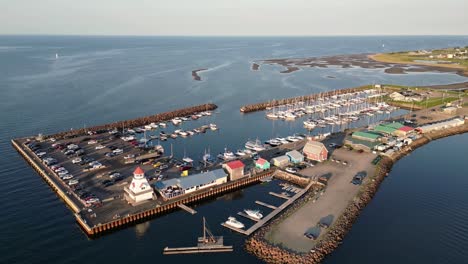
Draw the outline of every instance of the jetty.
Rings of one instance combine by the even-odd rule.
[[[274,210],[259,220],[252,226],[246,230],[237,228],[227,225],[224,223],[220,224],[223,226],[234,231],[248,236],[264,225],[274,217],[280,213],[305,194],[311,187],[316,182],[311,181],[306,187],[279,206],[277,207],[258,201],[255,202],[258,204],[263,205],[270,208],[274,207]],[[239,212],[238,215],[245,216]]]
[[[224,246],[224,241],[222,236],[214,236],[211,232],[206,226],[206,221],[203,216],[203,237],[199,237],[197,246],[193,247],[184,247],[172,248],[166,247],[162,250],[164,255],[180,254],[207,253],[233,252],[233,246]]]
[[[178,204],[178,207],[188,212],[193,215],[194,214],[195,214],[198,212],[193,209],[181,203],[182,204]]]

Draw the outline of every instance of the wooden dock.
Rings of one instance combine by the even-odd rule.
[[[198,212],[193,209],[181,203],[182,204],[178,204],[178,207],[192,214],[192,215],[197,213]]]
[[[241,229],[233,227],[229,225],[228,225],[223,222],[222,224],[221,222],[221,225],[227,228],[237,232],[245,235],[250,235],[248,234],[247,234],[246,230]]]
[[[230,246],[219,246],[215,245],[213,246],[193,247],[170,248],[168,247],[164,248],[163,253],[165,255],[184,254],[203,253],[207,253],[228,252],[232,252],[234,247]]]
[[[220,224],[223,226],[232,230],[248,236],[249,235],[250,235],[282,211],[290,205],[299,198],[304,195],[315,182],[311,181],[307,186],[307,187],[301,190],[278,207],[276,208],[269,214],[260,220],[248,229],[246,230],[236,228],[229,226],[224,223]],[[266,205],[267,207],[272,206],[258,201],[256,201],[256,203],[262,205]]]
[[[255,218],[248,215],[242,212],[238,212],[238,216],[239,215],[254,221],[257,222],[261,219],[259,219]]]
[[[254,202],[256,203],[263,206],[267,207],[274,210],[278,208],[277,207],[269,204],[267,204],[263,202],[257,200],[257,201]]]
[[[273,192],[269,192],[269,194],[283,199],[289,200],[291,197],[289,196],[285,196],[287,195],[280,194]]]

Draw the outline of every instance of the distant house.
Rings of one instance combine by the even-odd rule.
[[[293,150],[286,153],[291,163],[300,163],[304,161],[304,157],[300,152],[296,150]]]
[[[405,98],[406,97],[401,94],[397,92],[394,92],[389,95],[389,96],[392,100],[397,101],[404,101]]]
[[[255,167],[261,169],[261,170],[265,170],[270,169],[270,163],[266,160],[262,158],[259,158],[255,163]]]
[[[308,141],[304,147],[303,152],[304,154],[307,159],[321,162],[327,160],[328,156],[328,151],[323,143],[316,141]]]
[[[223,164],[223,168],[227,171],[230,177],[230,181],[236,180],[241,178],[244,177],[244,169],[245,165],[239,160],[234,160],[236,161],[232,161],[225,164]]]
[[[288,157],[285,155],[281,156],[279,156],[272,159],[271,160],[271,164],[278,167],[284,167],[288,165],[290,161]]]

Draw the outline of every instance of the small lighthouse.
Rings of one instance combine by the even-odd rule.
[[[153,199],[154,192],[150,185],[145,177],[145,172],[138,166],[133,173],[133,177],[132,181],[128,187],[127,185],[124,189],[125,193],[125,197],[128,202],[133,205],[136,205],[149,200]]]

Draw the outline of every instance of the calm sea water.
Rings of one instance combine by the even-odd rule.
[[[262,114],[240,115],[239,108],[242,104],[372,83],[392,83],[406,85],[425,85],[467,81],[462,77],[453,74],[433,73],[415,73],[403,75],[388,75],[380,69],[341,68],[307,69],[289,74],[280,74],[277,66],[263,66],[256,72],[250,70],[251,61],[268,58],[315,56],[433,48],[468,45],[468,37],[359,37],[253,38],[73,37],[34,36],[24,37],[0,36],[0,193],[2,200],[0,222],[0,261],[6,263],[63,263],[143,261],[168,261],[175,263],[196,260],[255,263],[259,261],[242,250],[243,237],[225,230],[219,225],[227,216],[253,204],[253,200],[260,199],[273,204],[281,202],[267,194],[276,184],[258,185],[197,206],[198,214],[193,216],[178,212],[89,241],[77,226],[71,213],[32,169],[28,167],[8,143],[11,138],[42,133],[49,133],[146,115],[210,101],[220,106],[218,114],[202,122],[215,122],[222,129],[218,132],[174,142],[175,155],[187,154],[195,159],[208,147],[214,155],[226,147],[235,150],[250,138],[267,139],[274,136],[305,132],[300,123],[270,122]],[[468,228],[466,208],[468,179],[463,175],[461,166],[467,157],[467,135],[441,140],[424,147],[398,163],[372,202],[365,210],[343,245],[327,259],[327,263],[386,262],[412,263],[416,261],[458,263],[466,262],[468,242],[464,235]],[[191,246],[200,232],[201,218],[205,215],[214,233],[224,236],[237,250],[232,254],[164,257],[160,254],[164,246]],[[192,81],[191,69],[210,68],[201,74],[203,82]]]

